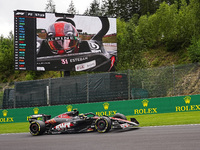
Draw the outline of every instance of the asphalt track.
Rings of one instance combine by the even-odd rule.
[[[113,130],[107,133],[98,133],[96,132],[88,133],[66,134],[52,135],[32,136],[28,133],[12,134],[0,134],[0,150],[42,150],[46,149],[51,150],[59,150],[63,149],[68,150],[200,150],[200,124],[198,125],[190,125],[170,126],[148,127],[142,127],[133,129],[125,130],[124,131],[120,130],[115,131]]]

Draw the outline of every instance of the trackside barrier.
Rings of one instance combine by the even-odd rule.
[[[168,97],[161,98],[143,99],[134,100],[118,101],[114,101],[94,103],[77,104],[63,105],[52,106],[38,107],[23,108],[11,109],[1,109],[0,112],[0,124],[3,123],[27,122],[30,115],[37,114],[44,114],[55,116],[65,112],[70,111],[74,109],[78,109],[80,113],[83,113],[92,112],[100,116],[105,115],[109,116],[113,116],[114,114],[119,112],[124,114],[125,115],[138,115],[155,114],[164,113],[179,112],[200,111],[200,95],[192,95],[188,96]]]

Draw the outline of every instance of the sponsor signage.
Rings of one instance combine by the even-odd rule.
[[[0,119],[0,123],[9,123],[14,122],[14,118],[13,117],[9,115],[9,111],[7,110],[2,110],[2,117]]]
[[[104,105],[102,105],[104,109],[104,110],[97,112],[96,111],[96,115],[101,116],[112,116],[116,114],[117,112],[117,110],[110,110],[109,107],[110,104],[106,102],[104,103],[102,104]]]
[[[134,115],[149,114],[153,114],[157,113],[157,108],[149,108],[148,106],[149,102],[150,101],[146,99],[142,101],[141,101],[143,108],[138,109],[134,109]]]
[[[117,113],[121,113],[127,116],[132,115],[144,115],[164,113],[179,112],[200,111],[200,95],[193,95],[189,96],[169,97],[160,98],[144,99],[133,100],[115,101],[93,103],[78,104],[62,105],[53,106],[39,107],[21,108],[17,109],[6,109],[0,110],[0,124],[3,123],[26,122],[28,122],[30,115],[34,115],[41,114],[51,115],[53,117],[65,112],[72,111],[73,109],[77,109],[80,113],[85,113],[92,112],[97,115],[100,116],[112,116],[116,114]]]
[[[191,102],[193,102],[193,98],[192,100],[191,96],[185,96],[187,97],[183,97],[185,98],[183,99],[185,103],[184,104],[184,105],[179,106],[175,106],[175,108],[176,112],[180,112],[193,111],[200,111],[200,102],[196,104]]]

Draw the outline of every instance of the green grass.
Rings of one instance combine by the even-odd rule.
[[[175,125],[192,124],[200,124],[200,111],[195,111],[191,112],[185,112],[169,113],[159,114],[143,115],[127,116],[127,119],[134,118],[136,118],[139,122],[141,127],[142,126],[153,126],[170,125]]]
[[[25,122],[21,123],[6,123],[0,124],[0,134],[5,133],[18,133],[29,132],[29,122]]]
[[[200,124],[200,111],[196,111],[192,112],[185,112],[171,113],[159,114],[143,115],[127,116],[128,120],[131,118],[136,118],[140,123],[140,127],[145,126],[155,126],[170,125],[174,125],[193,124]],[[27,122],[25,123],[6,123],[0,124],[0,134],[7,133],[18,133],[29,132],[29,123]]]
[[[172,52],[174,51],[167,51],[166,52],[165,47],[161,46],[153,49],[149,49],[143,53],[143,56],[148,64],[150,68],[157,67],[168,66],[172,66],[173,64],[177,65],[182,64],[187,64],[192,63],[190,59],[189,60],[189,55],[187,50],[186,49],[182,49]]]

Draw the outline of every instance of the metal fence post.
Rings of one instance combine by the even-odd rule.
[[[175,65],[173,64],[172,68],[173,66],[173,96],[175,96]]]
[[[87,86],[86,90],[87,96],[87,103],[89,103],[89,76],[88,78],[89,75],[87,73],[86,79],[87,77],[86,81],[87,79],[86,85],[87,83],[86,87]]]
[[[131,92],[130,79],[130,69],[128,69],[128,100],[132,99],[131,98]]]
[[[49,80],[49,85],[46,87],[48,87],[47,90],[47,105],[50,106],[51,106],[51,89],[52,91],[51,82],[51,77]]]
[[[49,86],[46,86],[46,90],[47,100],[47,105],[50,106],[50,100],[49,102],[50,98],[49,100],[50,96],[49,91]]]
[[[15,93],[16,89],[16,82],[14,82],[14,97],[13,104],[13,108],[16,108],[16,91]]]

